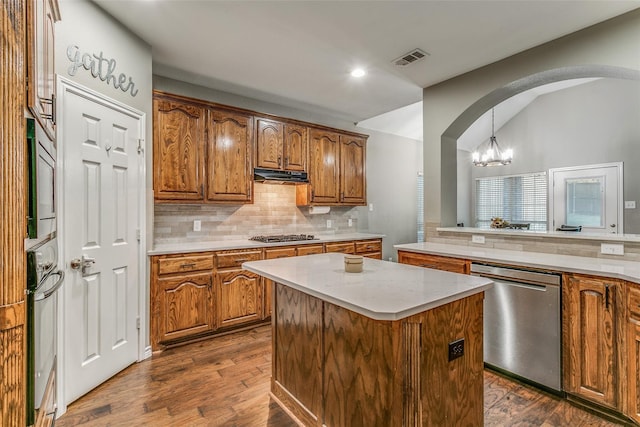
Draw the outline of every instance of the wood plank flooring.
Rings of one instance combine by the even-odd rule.
[[[271,366],[271,326],[262,326],[251,330],[212,339],[169,350],[140,363],[133,365],[70,405],[66,414],[57,420],[56,427],[77,426],[207,426],[288,427],[297,425],[269,397]],[[485,370],[485,426],[617,426],[558,398],[510,380]]]

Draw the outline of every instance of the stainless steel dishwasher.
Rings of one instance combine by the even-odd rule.
[[[560,309],[561,274],[537,272],[484,264],[472,263],[470,274],[489,278],[494,281],[494,286],[485,292],[484,309],[484,361],[488,366],[557,392],[561,391],[561,316]]]

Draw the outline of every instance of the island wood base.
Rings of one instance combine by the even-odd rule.
[[[271,390],[278,403],[301,424],[307,426],[478,426],[483,424],[483,292],[476,294],[397,321],[379,321],[340,307],[278,283],[274,289],[273,334],[273,366]],[[449,343],[464,338],[464,355],[449,362]]]

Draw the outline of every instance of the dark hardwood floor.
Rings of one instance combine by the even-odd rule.
[[[296,425],[269,396],[271,365],[271,326],[262,326],[251,330],[212,339],[169,350],[130,367],[70,405],[66,414],[57,420],[56,427],[83,425],[90,426],[216,426],[287,427]],[[485,370],[485,426],[617,426],[558,398]]]

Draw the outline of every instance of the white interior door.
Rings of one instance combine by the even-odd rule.
[[[550,229],[554,230],[562,225],[582,226],[582,232],[601,233],[623,233],[622,215],[623,211],[622,180],[622,163],[555,169],[550,169],[551,189],[550,197],[553,223]]]
[[[64,405],[73,401],[137,360],[139,340],[137,322],[139,307],[139,202],[143,195],[139,189],[139,167],[142,157],[138,149],[142,130],[141,117],[132,114],[103,98],[77,90],[63,90],[61,102],[61,139],[63,187],[63,220],[62,235],[66,274],[63,321],[64,329]]]

